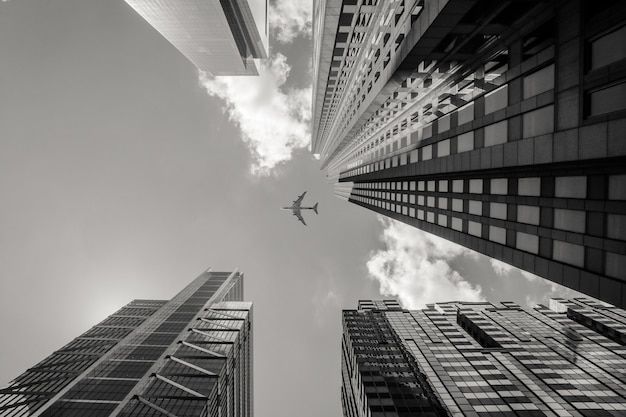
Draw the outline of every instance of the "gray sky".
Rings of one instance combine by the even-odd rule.
[[[259,417],[339,415],[341,308],[354,308],[359,298],[380,298],[379,285],[414,307],[450,296],[516,301],[523,305],[541,301],[550,294],[567,295],[556,287],[509,268],[494,269],[488,259],[432,239],[416,230],[378,220],[374,213],[335,198],[323,172],[307,150],[311,42],[307,27],[311,7],[303,1],[279,1],[270,21],[284,29],[270,36],[273,59],[258,81],[208,81],[202,86],[195,68],[121,0],[12,0],[0,3],[0,301],[0,386],[134,298],[168,299],[209,266],[221,271],[239,267],[246,277],[245,298],[254,302],[255,410]],[[319,202],[319,217],[305,212],[306,228],[288,213],[277,209],[308,189],[305,203]],[[260,95],[246,101],[241,86]]]

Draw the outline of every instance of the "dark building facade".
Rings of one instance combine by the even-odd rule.
[[[94,417],[117,416],[246,416],[253,416],[252,369],[252,304],[243,300],[243,274],[236,272],[213,272],[209,270],[201,275],[169,301],[153,300],[134,300],[15,379],[0,391],[0,416],[55,417],[86,416]]]
[[[318,155],[330,181],[336,183],[336,194],[358,205],[445,238],[568,287],[626,308],[626,116],[626,2],[601,1],[327,0],[316,3],[314,24],[313,153]]]
[[[376,301],[360,301],[358,310],[343,310],[342,371],[342,390],[341,395],[344,417],[398,417],[402,416],[533,417],[616,417],[626,415],[626,311],[587,299],[552,299],[550,308],[540,305],[531,310],[524,310],[514,303],[504,302],[500,304],[452,302],[429,305],[423,310],[404,310],[394,300]]]

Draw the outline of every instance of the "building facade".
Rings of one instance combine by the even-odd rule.
[[[245,0],[125,0],[128,4],[199,69],[212,76],[239,75],[259,75],[254,60],[267,58],[268,44],[267,5],[265,1],[257,1],[254,8]]]
[[[439,416],[558,417],[616,417],[626,415],[626,311],[587,299],[552,299],[549,308],[540,305],[531,310],[524,310],[514,303],[504,302],[500,304],[453,302],[429,305],[424,310],[404,310],[394,301],[361,301],[357,310],[343,310],[342,371],[342,404],[345,417]]]
[[[331,182],[336,183],[336,194],[358,205],[419,228],[581,292],[626,308],[626,101],[626,3],[609,0],[592,1],[390,0],[328,0],[316,2],[314,24],[313,153],[317,155]]]
[[[252,304],[243,300],[243,274],[236,272],[213,272],[209,270],[202,274],[169,301],[153,300],[134,300],[15,379],[0,391],[0,413],[3,417],[38,416],[46,417],[173,416],[244,416],[253,416],[252,367]]]

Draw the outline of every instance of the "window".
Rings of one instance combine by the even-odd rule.
[[[415,181],[411,181],[410,184],[410,191],[415,191],[416,189],[416,183]]]
[[[431,196],[428,196],[427,199],[427,206],[430,207],[435,207],[435,197]]]
[[[448,192],[448,180],[440,180],[439,183],[439,192]]]
[[[430,223],[434,223],[435,221],[435,214],[432,212],[427,212],[427,221]]]
[[[450,129],[450,114],[448,114],[443,116],[438,119],[438,133],[440,133],[446,131]]]
[[[523,137],[526,138],[542,135],[554,132],[554,106],[551,105],[523,114]]]
[[[480,237],[481,237],[481,230],[482,228],[481,223],[476,222],[472,221],[468,221],[468,233],[475,236]]]
[[[626,256],[617,254],[615,253],[607,252],[605,264],[606,268],[606,274],[613,277],[618,278],[626,279]]]
[[[555,196],[562,198],[586,198],[586,176],[573,176],[571,177],[556,177],[555,182]]]
[[[458,193],[462,193],[463,191],[463,180],[453,180],[453,192]]]
[[[523,98],[526,99],[550,90],[554,88],[554,64],[553,64],[546,67],[524,77],[523,82]]]
[[[615,85],[589,92],[589,115],[592,116],[609,113],[626,109],[626,83],[620,83]]]
[[[422,148],[422,160],[424,161],[432,159],[432,145],[427,145]]]
[[[521,196],[540,196],[540,178],[535,177],[533,178],[520,178],[518,181],[518,194]]]
[[[521,223],[531,224],[538,225],[540,221],[540,211],[539,207],[534,206],[522,205],[517,206],[517,221]]]
[[[626,26],[622,26],[622,27],[591,42],[591,69],[595,69],[618,61],[622,59],[626,58]]]
[[[418,214],[417,216],[419,220],[424,220],[424,210],[418,210]]]
[[[413,208],[409,208],[409,216],[411,217],[415,217],[415,209]]]
[[[447,216],[443,214],[439,214],[438,217],[438,225],[445,227],[447,227]]]
[[[419,181],[418,186],[418,191],[424,191],[425,189],[425,182],[423,181]]]
[[[584,211],[569,210],[563,209],[554,209],[554,228],[564,230],[581,233],[585,233],[585,223],[586,215]]]
[[[469,151],[474,149],[474,133],[475,132],[472,131],[459,135],[457,139],[457,152],[459,153]]]
[[[489,93],[485,94],[485,114],[488,114],[498,110],[504,108],[508,105],[508,85],[505,85]]]
[[[562,262],[580,267],[584,267],[584,247],[582,246],[560,241],[556,240],[553,243],[553,259]]]
[[[469,213],[471,214],[478,215],[482,215],[482,202],[480,201],[476,201],[472,200],[470,201],[469,202]]]
[[[489,125],[484,128],[484,146],[486,147],[493,146],[499,144],[506,143],[508,135],[507,128],[508,127],[507,120],[503,120],[503,121]]]
[[[450,139],[447,139],[442,141],[437,144],[437,157],[441,157],[450,155]]]
[[[466,105],[458,110],[458,124],[459,126],[463,124],[474,120],[474,104],[473,102]]]
[[[483,191],[483,180],[481,179],[473,179],[469,181],[469,191],[470,193],[481,194]]]
[[[607,219],[607,237],[609,238],[621,240],[626,240],[626,215],[608,214]]]
[[[409,203],[411,204],[415,204],[415,195],[410,195],[409,198]]]
[[[459,199],[452,199],[452,209],[453,211],[462,212],[463,210],[463,200]]]
[[[493,226],[489,226],[489,240],[505,245],[506,243],[506,229],[499,227]]]
[[[507,205],[504,203],[499,203],[491,202],[490,205],[490,217],[500,219],[506,220],[507,216]]]
[[[462,219],[454,217],[452,217],[451,222],[451,228],[458,231],[462,231]]]
[[[521,250],[536,254],[538,253],[538,236],[525,233],[521,232],[517,232],[516,237],[516,247]]]
[[[423,195],[419,195],[418,198],[418,205],[423,206],[424,204],[424,197]]]
[[[508,186],[508,181],[505,177],[500,179],[492,179],[491,182],[490,186],[491,190],[491,194],[501,195],[505,195],[507,194]]]
[[[435,181],[428,181],[427,183],[427,187],[428,191],[433,192],[435,191]]]
[[[438,202],[438,206],[440,209],[444,209],[444,210],[448,208],[448,199],[444,197],[439,197]]]

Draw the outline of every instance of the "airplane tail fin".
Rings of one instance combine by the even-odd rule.
[[[319,214],[317,210],[318,204],[317,202],[313,207],[314,212],[317,214]]]

